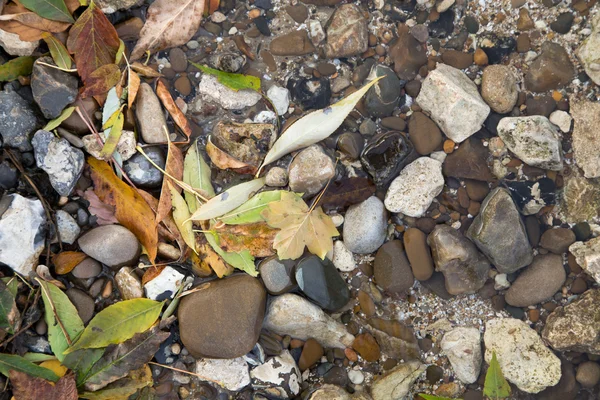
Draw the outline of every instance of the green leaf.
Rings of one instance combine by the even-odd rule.
[[[494,351],[486,374],[483,394],[493,400],[504,399],[509,397],[511,393],[510,385],[509,384],[504,377],[495,353]]]
[[[140,389],[153,384],[153,380],[151,370],[147,365],[137,370],[133,371],[125,378],[120,379],[108,385],[105,389],[94,392],[86,392],[79,394],[80,398],[92,400],[126,400]]]
[[[67,296],[56,286],[40,279],[36,279],[42,288],[42,296],[45,308],[45,318],[48,328],[49,343],[53,352],[59,361],[63,361],[65,350],[69,348],[69,342],[73,344],[84,329],[84,325],[76,309]]]
[[[59,378],[55,373],[48,369],[37,365],[20,356],[0,353],[0,372],[7,377],[9,377],[9,371],[14,370],[25,373],[34,377],[39,377],[53,382],[57,382]]]
[[[71,69],[72,65],[72,60],[64,44],[61,42],[49,32],[44,32],[41,36],[48,46],[51,55],[54,61],[59,68],[66,69]]]
[[[193,213],[191,219],[195,221],[209,220],[226,214],[240,206],[246,202],[265,185],[265,178],[258,178],[251,181],[241,183],[231,187],[225,191],[207,201]]]
[[[103,348],[98,348],[96,349],[80,349],[66,355],[61,363],[66,367],[77,372],[77,378],[76,380],[77,386],[81,386],[84,382],[94,364],[103,356],[105,349]]]
[[[58,117],[48,122],[46,126],[43,129],[47,131],[51,131],[57,128],[63,122],[70,117],[76,108],[77,107],[69,107],[64,109]]]
[[[152,326],[157,319],[162,309],[163,303],[144,298],[137,298],[135,299],[127,300],[116,303],[100,311],[90,322],[74,345],[65,352],[67,354],[83,348],[98,348],[105,347],[111,344],[117,344],[133,337],[136,333],[143,332]]]
[[[28,352],[23,355],[23,358],[33,363],[37,363],[46,361],[57,360],[56,356],[40,353],[36,353]]]
[[[261,212],[272,202],[281,200],[281,191],[277,190],[278,191],[272,191],[262,192],[256,195],[236,209],[223,216],[218,218],[221,221],[226,224],[232,225],[245,224],[260,222],[264,220],[261,215]]]
[[[65,0],[20,0],[20,3],[25,7],[40,16],[47,19],[64,22],[73,23],[75,22],[68,9],[64,1]]]
[[[15,275],[12,277],[5,277],[0,279],[7,287],[10,292],[13,296],[14,297],[16,297],[18,290],[18,282],[19,282]]]
[[[20,319],[20,314],[15,301],[15,295],[4,282],[0,282],[0,328],[11,334],[15,333],[15,328],[18,329],[17,325]]]
[[[195,253],[198,253],[196,249],[195,236],[193,229],[193,224],[190,219],[191,215],[184,199],[168,180],[166,181],[171,194],[172,214],[176,225],[179,230],[184,241]]]
[[[421,393],[417,395],[425,400],[459,400],[461,399],[456,399],[445,397]]]
[[[26,76],[31,74],[35,58],[28,56],[24,56],[22,57],[18,57],[5,63],[0,66],[0,82],[6,82],[16,80],[20,76]]]
[[[122,112],[119,112],[114,122],[110,128],[110,132],[105,142],[101,152],[100,156],[104,158],[108,157],[114,153],[121,137],[124,123],[124,116]]]
[[[199,190],[205,193],[207,198],[215,197],[214,189],[211,182],[211,170],[198,149],[199,143],[198,138],[196,140],[189,149],[185,157],[184,162],[183,181],[194,189]],[[195,195],[186,191],[184,194],[190,213],[193,213],[202,205]]]
[[[236,91],[245,89],[249,89],[257,91],[260,91],[261,87],[261,83],[260,79],[254,76],[225,72],[205,66],[189,61],[192,65],[205,73],[215,76],[219,82],[231,89]]]
[[[204,234],[208,242],[216,253],[220,255],[223,259],[226,262],[232,266],[245,272],[254,277],[258,276],[258,272],[256,269],[254,262],[254,258],[247,249],[240,252],[226,252],[219,246],[218,237],[215,233],[209,232]]]

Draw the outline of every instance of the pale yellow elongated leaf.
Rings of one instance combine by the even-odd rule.
[[[221,216],[238,207],[247,201],[252,195],[263,187],[265,183],[265,178],[259,178],[251,181],[245,182],[237,185],[212,198],[197,209],[192,216],[191,219],[197,221],[207,220]]]
[[[115,121],[110,127],[110,132],[107,138],[101,151],[100,156],[105,159],[114,153],[121,137],[123,129],[124,121],[124,116],[121,110],[120,110]]]
[[[193,224],[190,218],[190,213],[187,204],[181,195],[168,180],[167,182],[171,196],[171,202],[173,210],[173,218],[185,242],[193,251],[197,253],[193,228]]]
[[[70,117],[73,112],[76,108],[76,107],[72,106],[74,107],[68,107],[64,109],[58,117],[48,122],[46,126],[43,129],[47,131],[51,131],[57,128],[63,122],[68,118]]]
[[[285,155],[318,142],[327,138],[340,126],[362,97],[381,77],[372,81],[360,89],[334,104],[324,109],[314,111],[301,118],[290,126],[278,139],[266,155],[261,168],[279,159]]]
[[[194,189],[197,189],[206,194],[207,199],[216,196],[211,181],[211,170],[198,149],[199,143],[197,139],[190,147],[185,157],[183,175],[183,181]],[[202,204],[198,198],[192,193],[188,191],[185,191],[185,196],[190,212],[194,213]]]

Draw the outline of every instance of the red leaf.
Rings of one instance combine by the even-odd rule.
[[[115,64],[106,64],[91,73],[85,82],[85,86],[81,93],[81,97],[83,98],[105,94],[120,81],[121,73],[119,67]]]
[[[78,400],[78,394],[74,374],[70,373],[62,377],[55,385],[44,379],[30,376],[26,373],[13,370],[10,370],[10,379],[13,389],[13,395],[15,400]]]

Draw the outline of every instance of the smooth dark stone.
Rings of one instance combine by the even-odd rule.
[[[443,172],[445,176],[450,176],[458,178],[472,179],[482,181],[494,181],[495,179],[490,170],[487,163],[487,158],[489,154],[489,150],[476,138],[469,138],[459,146],[459,148],[448,156],[443,164]]]
[[[337,148],[342,152],[352,159],[358,159],[364,147],[364,140],[363,136],[359,133],[355,132],[346,132],[339,136],[337,143]]]
[[[476,17],[475,17],[471,15],[467,15],[463,21],[468,33],[475,34],[479,29],[479,23]]]
[[[267,36],[271,36],[271,33],[268,22],[266,18],[262,16],[259,16],[253,20],[256,26],[262,35]]]
[[[489,64],[497,64],[502,62],[502,60],[516,49],[516,40],[512,37],[499,37],[494,34],[490,34],[486,35],[482,35],[479,39],[479,47],[487,54]]]
[[[563,12],[557,17],[555,21],[550,24],[550,28],[554,31],[560,34],[565,34],[569,32],[572,26],[574,19],[574,15],[570,12]]]
[[[325,78],[314,78],[310,79],[303,79],[296,81],[290,80],[287,86],[292,94],[294,101],[300,104],[305,110],[314,109],[321,109],[327,107],[330,103],[331,91],[329,79]]]
[[[41,57],[34,64],[31,81],[31,87],[34,98],[40,109],[46,118],[51,119],[57,118],[61,113],[65,107],[75,101],[78,93],[78,80],[73,75],[57,69],[39,63],[42,62],[53,65],[52,57]]]
[[[523,319],[525,315],[525,311],[521,308],[508,305],[505,305],[505,310],[514,318],[522,320]]]
[[[453,32],[454,28],[454,22],[455,14],[453,10],[448,10],[441,14],[440,15],[437,21],[432,22],[429,24],[429,28],[430,36],[436,38],[444,38],[449,36]]]
[[[292,291],[297,287],[292,272],[295,262],[290,260],[279,260],[277,256],[273,256],[262,261],[259,266],[260,276],[268,292],[273,295],[278,295]]]
[[[18,180],[18,173],[17,169],[13,165],[7,161],[3,161],[5,162],[0,163],[0,188],[6,190],[14,188],[17,184]]]
[[[156,168],[140,153],[135,153],[129,160],[124,163],[124,169],[127,174],[134,184],[144,188],[156,188],[161,187],[163,175],[161,171]],[[145,147],[145,154],[155,163],[162,168],[164,168],[166,161],[165,156],[162,150],[159,146]]]
[[[400,98],[400,94],[401,90],[404,85],[404,81],[400,81],[394,71],[390,68],[384,65],[379,64],[372,67],[370,77],[384,77],[365,94],[364,103],[365,107],[370,116],[381,117],[390,116],[396,107]]]
[[[541,207],[545,205],[555,204],[556,200],[556,185],[550,178],[543,178],[536,181],[510,182],[511,181],[504,182],[504,184],[510,192],[511,196],[521,211],[526,211],[523,209],[527,206],[531,207],[533,205]],[[531,212],[526,212],[526,214],[531,214]]]
[[[299,262],[296,268],[295,275],[296,280],[301,291],[310,299],[326,310],[333,311],[338,310],[346,305],[350,298],[350,293],[344,280],[331,261],[326,258],[322,260],[316,256],[312,255]]]
[[[402,241],[398,240],[393,240],[380,247],[376,254],[374,262],[374,276],[377,284],[386,291],[392,293],[404,293],[414,285],[414,276],[405,252],[403,246]]]
[[[324,382],[328,384],[339,385],[337,386],[345,387],[349,382],[348,374],[344,368],[337,366],[335,366],[330,369],[324,375]]]
[[[591,233],[591,228],[588,222],[579,222],[579,223],[575,224],[572,229],[575,234],[578,241],[584,241],[586,240],[590,237]]]

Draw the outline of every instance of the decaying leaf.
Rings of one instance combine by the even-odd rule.
[[[54,384],[44,379],[31,376],[23,372],[12,370],[10,373],[10,380],[12,385],[14,400],[30,400],[34,399],[55,400],[77,400],[78,396],[75,378],[73,373],[68,374],[61,378]]]
[[[210,136],[205,147],[207,154],[215,166],[223,170],[230,169],[240,174],[253,174],[257,171],[257,167],[248,164],[238,160],[217,147],[212,143],[212,139]]]
[[[266,257],[274,255],[273,244],[274,239],[278,231],[271,228],[264,222],[259,222],[255,223],[238,225],[224,225],[214,230],[219,237],[219,242],[220,246],[225,252],[238,253],[247,250],[253,257]]]
[[[217,250],[208,241],[209,234],[196,235],[196,247],[198,250],[198,260],[193,261],[196,265],[195,271],[206,271],[207,268],[212,269],[219,278],[230,275],[233,271],[233,267],[227,264],[217,251],[218,250],[223,253],[225,253],[217,246]],[[192,254],[192,260],[194,260],[194,254]]]
[[[8,354],[0,353],[0,373],[9,378],[9,372],[12,370],[25,373],[33,377],[37,377],[54,382],[58,381],[59,377],[55,373],[48,369],[37,365],[20,356]]]
[[[156,257],[158,239],[157,228],[154,220],[155,216],[149,206],[139,193],[119,179],[107,163],[91,157],[87,159],[91,170],[91,176],[94,183],[94,191],[98,196],[100,200],[110,205],[115,206],[115,216],[120,223],[133,232],[144,247],[148,253],[150,261],[153,263]]]
[[[210,15],[217,11],[220,4],[220,0],[207,0],[205,8],[205,14]]]
[[[24,56],[22,57],[18,57],[5,63],[0,66],[0,81],[5,82],[16,80],[20,76],[27,76],[31,74],[35,57]]]
[[[0,16],[0,29],[19,35],[19,39],[25,41],[35,41],[40,40],[45,32],[52,32],[56,33],[65,31],[71,25],[69,23],[54,21],[41,17],[33,12],[29,12],[26,8],[19,4],[11,3],[6,6],[4,14]]]
[[[267,207],[269,203],[280,200],[282,191],[265,191],[257,194],[239,207],[223,216],[218,218],[218,220],[226,224],[232,225],[245,224],[249,224],[263,221],[261,214],[263,210]]]
[[[509,384],[504,377],[499,363],[494,351],[486,374],[483,392],[485,396],[492,400],[496,400],[508,398],[512,392]]]
[[[261,82],[259,78],[254,76],[227,72],[222,71],[189,61],[192,65],[205,73],[215,76],[219,82],[231,89],[236,91],[246,89],[256,90],[260,92],[261,86]]]
[[[61,378],[66,375],[67,371],[68,373],[68,369],[66,366],[62,365],[60,361],[56,359],[52,359],[54,360],[45,360],[40,363],[39,366],[46,368],[52,371],[60,378]]]
[[[211,181],[211,170],[210,168],[204,159],[198,147],[200,143],[197,139],[190,147],[185,157],[183,175],[183,181],[191,187],[204,193],[206,198],[211,198],[215,196],[215,193]],[[190,212],[193,213],[201,206],[201,202],[193,193],[186,191],[184,194]]]
[[[115,151],[118,145],[122,135],[123,131],[124,119],[124,115],[121,108],[116,114],[116,118],[110,126],[106,127],[105,132],[108,128],[110,131],[106,139],[102,149],[100,153],[100,158],[105,160],[110,158]]]
[[[83,261],[88,256],[84,253],[75,251],[63,251],[52,258],[55,268],[56,273],[59,275],[63,275],[68,273],[72,271],[74,267]]]
[[[98,225],[104,225],[115,224],[119,223],[115,215],[115,207],[102,202],[96,194],[92,189],[87,189],[85,192],[81,193],[82,197],[90,203],[88,210],[92,215],[96,216]]]
[[[19,328],[20,314],[15,301],[15,294],[12,293],[4,282],[0,281],[0,328],[11,334],[12,334]]]
[[[159,224],[159,233],[165,237],[169,240],[173,240],[177,242],[182,252],[185,252],[186,245],[172,216],[170,214],[160,222],[164,225],[164,231]],[[145,190],[138,189],[138,192],[144,199],[149,205],[154,212],[156,212],[158,205],[158,200],[149,193],[144,191]]]
[[[370,179],[361,177],[353,177],[340,181],[332,182],[328,187],[318,204],[325,207],[342,209],[354,204],[360,203],[373,195],[376,191],[376,186]]]
[[[198,276],[203,277],[207,277],[211,275],[213,271],[210,264],[210,256],[213,255],[222,263],[222,269],[227,267],[233,271],[231,267],[226,265],[222,259],[215,253],[207,242],[204,247],[200,248],[198,254],[192,252],[189,259],[191,263],[193,273]],[[206,249],[210,249],[211,254],[206,254]],[[200,236],[204,235],[197,235]]]
[[[51,20],[71,23],[75,22],[64,0],[20,0],[20,2],[23,6],[44,18]]]
[[[173,210],[173,218],[185,243],[196,253],[194,232],[193,231],[193,224],[190,218],[191,214],[185,201],[177,189],[169,182],[167,183],[171,197],[171,201]]]
[[[244,271],[250,275],[255,277],[259,274],[255,267],[254,258],[247,249],[245,249],[239,252],[225,252],[220,246],[218,235],[209,232],[205,234],[206,239],[212,248],[218,255],[222,257],[225,262],[237,269]]]
[[[54,61],[59,68],[70,69],[72,65],[72,60],[64,44],[55,37],[49,32],[42,33],[42,37],[48,46],[49,50]]]
[[[83,98],[101,95],[105,94],[118,83],[121,77],[121,72],[119,68],[116,64],[107,64],[100,67],[96,70],[90,73],[84,81],[85,82],[85,86],[81,92],[81,97]]]
[[[152,359],[157,351],[161,343],[169,337],[170,333],[161,331],[156,326],[144,332],[136,334],[130,339],[118,345],[112,345],[107,348],[105,353],[102,357],[92,368],[85,381],[84,388],[90,391],[96,391],[105,387],[109,384],[128,375],[131,370],[139,369]]]
[[[175,123],[181,130],[186,137],[188,141],[192,133],[192,130],[189,122],[184,114],[175,103],[171,95],[166,87],[161,80],[157,80],[156,93],[163,105],[167,110]]]
[[[105,352],[105,348],[98,348],[96,349],[80,349],[68,354],[66,354],[62,362],[63,365],[76,372],[76,380],[77,386],[81,386],[84,382],[92,367],[102,356]]]
[[[131,69],[141,75],[148,78],[155,78],[163,76],[163,75],[149,66],[147,66],[137,61],[130,64]]]
[[[168,185],[170,183],[174,186],[178,192],[181,192],[181,188],[175,183],[171,177],[179,181],[181,181],[183,177],[183,156],[181,150],[169,140],[168,147],[168,152],[165,167],[166,174],[163,178],[160,198],[156,218],[156,223],[161,222],[171,211],[172,206],[171,199],[171,194]]]
[[[127,95],[128,99],[127,100],[127,105],[130,110],[136,98],[141,82],[139,75],[134,71],[130,68],[128,68],[128,84],[127,88],[128,90]]]
[[[140,37],[136,45],[131,54],[131,60],[139,59],[146,51],[153,53],[167,48],[174,47],[187,43],[197,31],[202,20],[205,2],[205,0],[183,0],[176,2],[169,0],[157,0],[148,8],[146,21],[140,33]]]
[[[330,217],[323,213],[322,208],[318,207],[311,211],[299,195],[291,192],[282,192],[280,201],[270,203],[262,213],[263,217],[271,227],[282,229],[275,237],[273,245],[280,259],[297,259],[302,255],[306,246],[310,252],[323,259],[333,246],[332,237],[340,235],[333,224]]]
[[[79,395],[80,398],[92,400],[127,400],[130,396],[134,394],[139,390],[145,387],[153,384],[153,379],[151,370],[147,364],[141,368],[130,372],[128,376],[110,384],[103,389],[96,392],[84,392]]]

